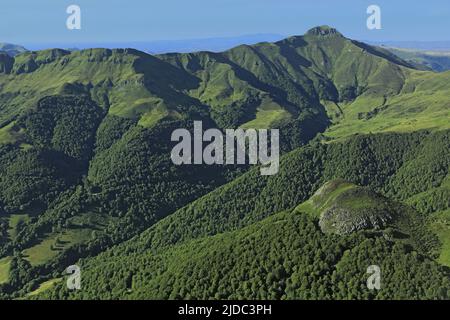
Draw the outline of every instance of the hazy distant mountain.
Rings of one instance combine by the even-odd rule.
[[[233,37],[224,37],[200,39],[176,40],[143,41],[125,42],[97,43],[72,43],[68,44],[60,43],[50,43],[31,46],[29,47],[34,50],[40,50],[50,48],[75,48],[68,50],[73,51],[91,48],[132,48],[149,53],[158,54],[173,52],[186,53],[190,52],[205,51],[220,52],[242,44],[252,45],[261,42],[274,42],[283,39],[284,36],[276,34],[256,34],[254,35],[248,35]]]
[[[0,43],[0,51],[6,52],[8,55],[13,56],[26,51],[28,50],[23,47],[18,45],[6,43]]]
[[[432,70],[438,72],[450,70],[450,41],[390,41],[376,42],[366,41],[370,44],[375,45],[388,50],[407,62],[411,64],[416,68],[423,70]]]
[[[251,35],[235,37],[210,38],[206,39],[182,40],[154,41],[146,44],[146,51],[153,53],[157,53],[178,52],[182,53],[200,51],[210,51],[217,52],[224,51],[233,47],[244,44],[250,45],[262,42],[274,42],[283,39],[283,35],[271,34],[258,34],[256,35]]]
[[[372,45],[382,46],[387,47],[396,48],[411,49],[431,51],[450,51],[450,41],[380,41],[376,42],[372,41],[364,41]]]
[[[431,70],[439,72],[450,70],[450,50],[446,51],[428,51],[411,49],[395,48],[386,48],[390,51],[399,57],[403,59],[416,67],[416,68],[424,70]]]

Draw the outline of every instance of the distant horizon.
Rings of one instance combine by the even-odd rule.
[[[450,27],[450,6],[446,0],[430,0],[418,3],[405,0],[392,1],[388,0],[347,0],[344,5],[340,2],[333,0],[264,0],[219,0],[212,2],[205,0],[194,0],[187,2],[180,0],[153,1],[137,0],[130,0],[125,3],[119,0],[61,0],[56,3],[52,0],[28,1],[30,0],[17,0],[2,4],[0,15],[0,41],[31,46],[38,44],[53,43],[108,43],[174,41],[198,39],[237,37],[258,34],[300,35],[310,28],[319,25],[329,25],[337,29],[349,38],[370,41],[446,41]],[[368,17],[367,8],[374,3],[381,8],[381,30],[368,30],[366,23]],[[66,25],[69,15],[66,11],[69,6],[75,4],[81,8],[81,30],[69,30]]]
[[[304,34],[298,34],[286,35],[271,33],[257,33],[255,34],[244,34],[235,36],[221,37],[212,37],[185,39],[152,40],[146,41],[107,41],[68,43],[61,42],[35,43],[25,43],[9,42],[0,40],[0,43],[6,43],[21,46],[30,51],[35,51],[56,48],[70,50],[82,50],[92,48],[106,48],[111,49],[130,48],[148,52],[154,50],[156,54],[166,52],[191,52],[196,51],[194,47],[198,46],[199,50],[218,51],[226,50],[236,45],[245,44],[255,44],[259,42],[274,42],[294,36],[301,36]],[[365,39],[351,39],[374,45],[381,46],[395,47],[407,49],[428,50],[450,50],[450,40],[420,40],[416,41],[410,40],[386,40],[372,41]],[[152,44],[155,47],[151,49]]]

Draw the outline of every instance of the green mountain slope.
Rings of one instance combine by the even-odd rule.
[[[295,117],[297,113],[307,107],[325,113],[335,123],[325,135],[330,139],[340,138],[356,133],[395,131],[403,132],[430,128],[437,129],[448,129],[449,110],[443,106],[448,105],[448,73],[437,75],[412,69],[411,65],[382,48],[377,48],[347,39],[334,29],[327,27],[319,27],[309,31],[305,36],[291,38],[272,44],[264,43],[252,46],[241,46],[230,50],[222,54],[203,53],[162,55],[161,58],[201,78],[203,85],[192,93],[201,100],[212,106],[218,121],[224,121],[221,117],[228,117],[229,108],[222,112],[224,102],[232,104],[232,108],[245,109],[245,118],[228,120],[229,125],[248,121],[249,114],[257,120],[248,122],[270,126],[275,119],[274,125]],[[268,87],[271,96],[262,98],[256,90],[250,94],[253,98],[249,104],[249,96],[241,93],[241,84],[229,81],[236,76],[249,80],[254,86],[263,90]]]
[[[400,201],[445,185],[449,167],[449,131],[432,134],[421,132],[413,134],[387,134],[357,137],[341,143],[333,143],[328,145],[314,144],[296,150],[282,157],[279,174],[271,177],[263,177],[259,175],[257,169],[253,170],[174,213],[144,233],[131,244],[126,244],[141,250],[162,247],[197,237],[215,234],[226,231],[237,229],[264,218],[268,214],[290,209],[307,200],[320,185],[331,179],[342,178],[357,184],[368,186],[392,198]],[[438,161],[427,161],[427,166],[423,166],[420,161],[434,156],[437,150],[444,152]],[[441,207],[449,208],[445,198],[440,203]],[[418,175],[416,170],[422,170],[423,174]],[[405,173],[405,167],[410,169]]]
[[[2,88],[0,98],[2,105],[0,120],[5,123],[15,119],[20,113],[29,109],[43,97],[60,94],[87,94],[94,101],[104,108],[109,110],[110,114],[134,118],[156,109],[160,110],[159,114],[165,116],[166,104],[176,109],[176,105],[183,105],[188,106],[196,103],[179,92],[179,85],[184,84],[195,83],[195,79],[176,69],[158,59],[132,49],[122,50],[95,49],[72,52],[57,49],[35,52],[27,52],[14,57],[14,63],[11,69],[0,77]]]
[[[15,57],[13,63],[9,60],[1,63],[4,76],[0,76],[2,109],[0,119],[4,126],[16,118],[19,113],[31,107],[42,97],[63,93],[74,94],[86,93],[101,106],[109,109],[109,114],[140,120],[142,126],[150,126],[161,119],[183,117],[185,107],[197,106],[207,111],[221,128],[241,126],[302,128],[305,116],[323,131],[329,117],[340,124],[328,134],[333,138],[347,135],[351,132],[374,132],[390,130],[402,131],[420,128],[447,128],[447,124],[439,120],[449,112],[441,106],[446,104],[448,74],[437,77],[432,73],[421,72],[411,69],[409,64],[384,49],[372,47],[346,38],[334,29],[327,27],[319,27],[309,31],[305,36],[294,37],[275,43],[263,43],[252,46],[240,46],[222,53],[203,52],[186,54],[170,54],[153,57],[132,49],[122,50],[95,49],[72,52],[57,49],[38,52],[26,52]],[[431,101],[427,84],[432,77],[438,85]],[[379,125],[387,120],[396,121],[397,125]],[[424,104],[439,104],[425,112]],[[299,145],[292,140],[293,148]]]
[[[390,216],[382,226],[384,233],[368,233],[382,242],[388,239],[411,248],[432,259],[438,257],[445,248],[427,227],[428,221],[435,221],[423,210],[421,215],[408,207],[346,182],[334,182],[326,185],[309,200],[305,202],[322,183],[334,177],[344,177],[349,180],[370,186],[397,200],[407,198],[416,192],[427,192],[433,190],[433,186],[445,186],[449,167],[449,131],[432,134],[424,133],[395,135],[387,134],[354,138],[344,143],[335,143],[327,145],[316,144],[298,149],[283,157],[280,175],[271,177],[261,177],[253,170],[228,184],[199,199],[164,219],[137,237],[101,254],[95,259],[82,262],[85,270],[97,281],[100,270],[108,270],[108,265],[128,265],[129,261],[136,260],[135,268],[128,272],[116,272],[114,280],[103,278],[100,282],[113,289],[113,281],[118,286],[112,291],[91,284],[84,298],[126,297],[131,284],[124,279],[137,276],[131,291],[139,292],[129,297],[159,297],[160,290],[146,287],[141,273],[148,275],[154,273],[164,276],[165,269],[161,270],[147,259],[156,259],[162,266],[166,258],[159,256],[183,246],[199,248],[200,243],[210,248],[216,248],[217,244],[209,237],[229,232],[238,233],[282,210],[290,210],[303,202],[296,210],[303,212],[314,221],[316,230],[320,230],[321,220],[330,208],[351,209],[353,220],[358,223],[371,212],[368,208],[378,216]],[[416,161],[430,156],[430,148],[445,150],[446,155],[441,158],[443,162],[429,162],[431,175],[421,175],[419,180],[408,180],[417,187],[414,191],[400,187],[409,179],[402,169],[409,167],[408,176],[416,178],[416,171],[422,166]],[[263,237],[289,237],[289,234],[270,230]],[[167,259],[180,262],[183,255],[177,251]],[[221,268],[209,267],[208,280]],[[435,202],[448,209],[448,202],[445,198]],[[341,288],[332,287],[336,295],[343,298]],[[192,268],[202,269],[194,261]],[[67,293],[60,292],[57,297],[65,297]],[[391,297],[401,292],[393,290]],[[186,253],[186,262],[191,261]],[[350,221],[345,217],[344,224]],[[270,223],[270,229],[275,225]],[[278,281],[288,281],[284,278]],[[441,173],[438,168],[444,169]],[[361,292],[358,297],[363,297]]]
[[[387,299],[444,299],[448,297],[450,286],[448,275],[438,264],[413,251],[400,240],[395,238],[397,231],[385,230],[382,237],[376,237],[368,231],[339,236],[322,233],[318,227],[321,223],[300,208],[275,214],[259,222],[239,230],[199,239],[171,247],[156,254],[152,251],[138,253],[130,251],[125,255],[117,255],[111,252],[82,264],[83,274],[83,291],[71,293],[61,285],[45,294],[39,298],[104,299],[244,299]],[[383,288],[379,291],[370,290],[365,286],[367,267],[378,263],[383,271]],[[402,222],[391,226],[418,224],[416,219],[405,212],[397,211],[404,215]],[[331,192],[322,188],[320,192],[323,197],[332,197]],[[349,184],[344,185],[340,182],[330,182],[326,188],[332,183],[349,190]],[[354,214],[366,214],[364,208],[354,208]],[[419,237],[416,232],[400,236]],[[427,288],[422,286],[422,280],[427,282]],[[352,185],[353,191],[360,188]],[[111,267],[115,269],[111,277]],[[360,197],[353,195],[358,202]],[[373,193],[373,197],[382,198]]]

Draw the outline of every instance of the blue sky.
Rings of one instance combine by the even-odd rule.
[[[187,39],[234,36],[264,33],[287,35],[303,34],[309,27],[325,24],[333,26],[349,37],[362,40],[383,41],[392,40],[396,41],[407,40],[429,41],[450,40],[450,0],[428,0],[424,1],[400,0],[212,0],[20,0],[0,0],[0,42],[9,42],[23,44],[44,43],[115,42]],[[82,12],[82,30],[67,31],[65,23],[67,18],[66,9],[71,4],[80,5]],[[371,30],[366,29],[367,7],[372,4],[380,5],[382,12],[382,30]]]

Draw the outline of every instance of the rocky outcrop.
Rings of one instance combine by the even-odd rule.
[[[324,233],[333,233],[341,235],[347,234],[361,230],[372,229],[380,230],[386,228],[388,224],[394,221],[394,215],[390,212],[382,211],[384,210],[379,211],[375,209],[364,209],[357,211],[343,207],[340,207],[335,205],[323,212],[319,221],[319,226]]]
[[[395,223],[401,215],[401,211],[398,205],[394,202],[366,187],[361,187],[341,179],[338,179],[328,182],[319,189],[309,201],[313,208],[319,211],[319,226],[324,233],[332,233],[342,235],[368,229],[380,230],[384,229]]]
[[[327,26],[319,26],[311,29],[305,34],[308,36],[316,36],[320,37],[333,36],[343,36],[337,29]]]

